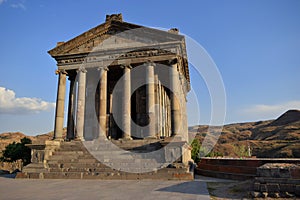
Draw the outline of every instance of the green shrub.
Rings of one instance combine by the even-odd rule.
[[[12,142],[14,143],[9,144],[6,146],[4,152],[3,150],[3,155],[1,158],[1,160],[8,162],[13,162],[20,159],[22,160],[24,165],[26,165],[30,163],[31,157],[31,149],[24,145],[27,144],[31,144],[32,142],[29,138],[23,137],[25,138],[22,138],[20,143]]]
[[[209,152],[206,156],[207,157],[223,157],[223,153],[214,151]]]
[[[192,149],[191,152],[192,159],[193,159],[195,163],[198,163],[200,160],[199,151],[200,153],[200,147],[201,149],[200,143],[198,139],[194,139],[191,144]]]
[[[248,157],[248,149],[245,145],[241,144],[243,145],[235,145],[233,149],[235,154],[240,157]]]

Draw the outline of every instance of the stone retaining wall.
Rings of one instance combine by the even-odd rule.
[[[254,180],[253,187],[252,196],[255,198],[264,198],[268,197],[275,198],[289,198],[297,196],[300,197],[300,165],[291,164],[275,163],[269,163],[257,168],[257,175]]]
[[[13,171],[17,170],[21,171],[23,167],[23,163],[22,160],[18,160],[14,162],[0,162],[0,170],[8,171],[10,173],[15,172]]]
[[[300,159],[271,159],[245,158],[241,159],[235,158],[201,158],[201,160],[198,164],[196,170],[195,168],[195,173],[201,175],[214,177],[219,178],[224,178],[238,180],[244,180],[256,177],[257,168],[267,163],[283,163],[300,164]]]

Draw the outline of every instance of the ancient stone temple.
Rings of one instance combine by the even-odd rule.
[[[65,178],[74,176],[73,178],[104,177],[100,165],[110,159],[101,154],[98,159],[96,155],[108,151],[119,152],[119,150],[109,149],[108,144],[115,145],[123,150],[136,152],[134,157],[125,160],[117,152],[114,158],[120,158],[118,164],[127,167],[115,169],[112,165],[106,164],[118,171],[126,171],[126,177],[136,171],[129,171],[130,162],[146,163],[142,166],[150,165],[154,162],[163,163],[158,171],[163,171],[157,177],[169,179],[191,179],[190,166],[190,149],[188,143],[188,136],[186,106],[186,97],[190,87],[189,71],[184,36],[180,35],[178,29],[174,28],[166,31],[141,26],[123,21],[122,14],[107,15],[105,23],[95,27],[66,42],[58,42],[56,47],[48,52],[57,62],[58,87],[57,94],[54,134],[53,140],[42,144],[31,145],[33,158],[32,162],[19,177],[44,178]],[[145,173],[141,173],[130,176],[134,178],[155,178],[154,174],[149,170]],[[97,168],[93,165],[88,166],[89,160],[81,160],[87,157],[99,161]],[[160,151],[162,148],[162,154],[152,153],[154,157],[143,156],[143,161],[140,153]],[[67,118],[67,134],[64,138],[64,122]],[[112,177],[117,173],[106,173],[105,178]],[[70,169],[75,169],[76,175],[68,174]],[[85,164],[85,168],[78,166],[81,161]],[[64,113],[66,101],[68,113]],[[67,155],[74,159],[69,161]],[[69,164],[70,168],[63,168]],[[98,150],[96,154],[90,153]],[[80,153],[72,153],[73,150]],[[58,172],[54,176],[52,172]],[[69,91],[66,96],[67,87]]]

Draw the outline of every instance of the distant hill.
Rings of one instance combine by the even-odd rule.
[[[0,134],[0,157],[2,154],[2,152],[8,144],[15,142],[20,142],[21,139],[25,137],[26,137],[32,140],[33,143],[42,143],[45,141],[53,138],[53,131],[51,132],[35,136],[28,136],[23,133],[17,132],[9,132]],[[66,134],[66,130],[64,128],[64,135]]]
[[[238,157],[236,147],[246,146],[250,145],[253,156],[262,157],[277,157],[300,158],[300,110],[289,110],[276,119],[272,120],[254,122],[230,124],[223,127],[221,134],[216,145],[214,146],[213,151],[222,153],[225,156]],[[30,138],[34,142],[43,142],[53,137],[53,132],[48,133],[35,136],[26,136],[25,134],[18,132],[12,133],[4,133],[0,134],[0,152],[4,149],[6,145],[14,141],[19,142],[21,138],[26,137]],[[208,125],[199,125],[195,126],[189,127],[189,134],[191,138],[196,138],[202,143],[203,140],[208,133]],[[214,134],[220,127],[211,127],[211,136],[215,138]],[[64,136],[66,133],[66,129],[64,129]]]
[[[300,158],[300,110],[289,110],[276,119],[275,120],[261,121],[256,122],[240,123],[225,125],[219,138],[217,143],[214,147],[213,151],[222,153],[225,156],[238,156],[235,148],[243,145],[247,148],[249,144],[252,151],[252,155],[259,157],[278,157]],[[199,126],[194,126],[189,128],[189,132],[191,136],[195,136],[201,143],[208,132],[208,125]]]

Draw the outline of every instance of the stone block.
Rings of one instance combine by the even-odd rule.
[[[258,183],[265,184],[266,182],[266,180],[262,177],[255,177],[255,181],[260,182]]]
[[[262,197],[262,194],[259,192],[251,191],[250,194],[253,198],[258,198]]]
[[[256,182],[257,183],[254,183],[253,187],[254,191],[260,191],[260,183]]]
[[[269,183],[266,184],[267,190],[269,192],[279,192],[279,184]]]
[[[280,191],[281,192],[286,192],[293,193],[295,190],[295,185],[291,184],[281,184],[279,185]]]
[[[261,195],[262,198],[267,198],[268,197],[268,193],[266,192],[262,192]]]
[[[277,192],[268,192],[268,197],[275,198],[280,198],[280,194]]]
[[[295,188],[295,195],[298,197],[300,197],[300,184],[298,185],[296,185]]]
[[[294,179],[300,179],[300,169],[298,168],[292,168],[294,169],[290,169],[291,177]]]
[[[260,191],[263,192],[267,192],[268,190],[267,189],[267,185],[265,184],[260,184]]]
[[[296,196],[292,193],[286,192],[281,192],[280,195],[281,198],[292,198]]]
[[[27,174],[23,172],[18,172],[16,176],[16,178],[22,178],[20,179],[28,178]]]

